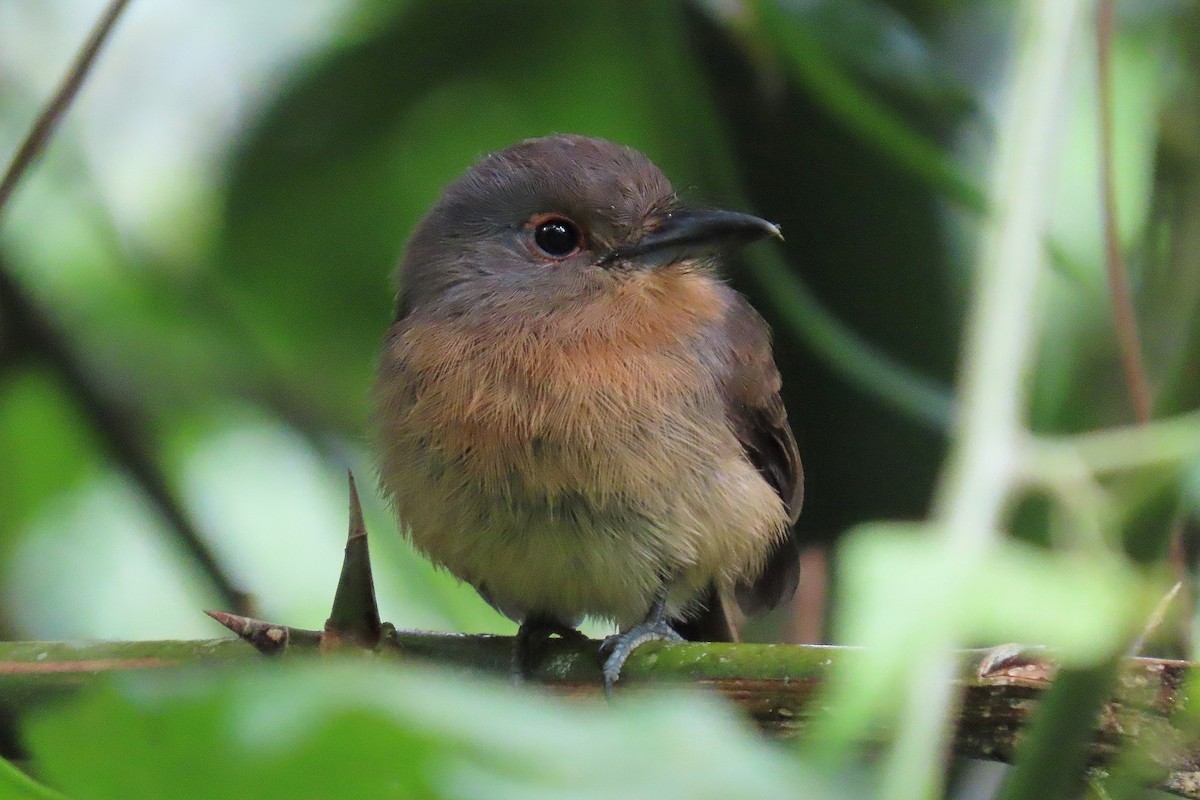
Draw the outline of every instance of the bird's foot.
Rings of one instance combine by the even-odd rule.
[[[587,641],[587,637],[576,629],[559,621],[545,617],[531,616],[522,621],[515,638],[511,675],[514,681],[520,683],[532,677],[545,656],[550,638],[556,635],[562,640],[578,644]]]
[[[1046,651],[1044,647],[1023,645],[1016,643],[1005,643],[988,649],[980,659],[977,668],[977,677],[981,679],[992,679],[1004,675],[1019,675],[1023,672],[1032,669],[1036,670],[1040,665],[1045,663]]]
[[[620,633],[606,637],[600,647],[600,654],[605,696],[611,699],[623,665],[636,648],[648,642],[655,641],[681,642],[685,639],[669,624],[663,616],[657,615]]]

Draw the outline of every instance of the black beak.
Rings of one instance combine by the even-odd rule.
[[[610,259],[635,260],[645,267],[663,266],[689,258],[708,256],[723,250],[738,247],[768,237],[783,238],[777,225],[755,216],[723,210],[687,210],[668,213],[659,218],[657,226],[634,245],[615,249]]]

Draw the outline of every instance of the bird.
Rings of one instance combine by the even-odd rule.
[[[790,598],[798,584],[799,546],[794,526],[803,501],[803,469],[783,401],[767,323],[716,271],[723,254],[757,240],[781,236],[778,226],[750,214],[691,206],[682,202],[661,169],[636,149],[594,137],[559,134],[525,140],[481,159],[450,184],[414,228],[396,273],[395,315],[384,337],[373,392],[373,442],[381,486],[414,548],[473,588],[496,609],[519,624],[514,647],[514,671],[529,675],[552,637],[583,638],[576,627],[586,617],[618,626],[599,649],[603,684],[610,697],[628,655],[649,640],[735,641],[738,615],[762,611]]]

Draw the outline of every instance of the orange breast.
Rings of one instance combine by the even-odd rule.
[[[659,481],[692,459],[707,459],[723,433],[723,408],[714,379],[696,352],[696,337],[724,311],[717,284],[705,274],[658,272],[637,273],[589,302],[549,312],[534,308],[483,323],[473,319],[415,321],[394,344],[412,397],[404,426],[420,434],[442,457],[466,468],[489,488],[503,491],[517,479],[525,489],[547,494],[586,487],[600,494],[622,491],[645,481]]]

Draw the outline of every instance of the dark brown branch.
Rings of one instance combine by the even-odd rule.
[[[13,157],[0,182],[0,220],[18,184],[31,165],[43,151],[53,135],[58,124],[72,103],[111,32],[129,0],[111,0],[100,16],[88,37],[81,47],[58,89],[42,109]]]
[[[0,318],[5,319],[6,330],[23,352],[42,358],[54,371],[113,461],[131,477],[161,514],[178,540],[209,578],[225,603],[237,610],[250,610],[248,597],[236,587],[224,571],[170,487],[166,477],[140,435],[148,426],[112,397],[90,375],[64,335],[52,319],[21,286],[0,257]]]

